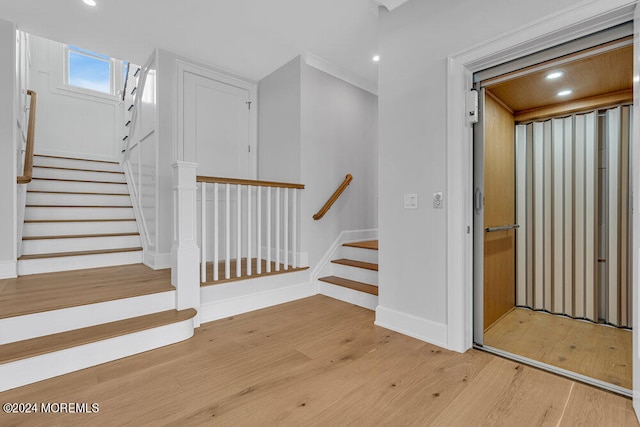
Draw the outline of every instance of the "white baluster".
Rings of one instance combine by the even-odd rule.
[[[266,269],[267,273],[271,272],[271,187],[267,187],[267,225],[266,248],[267,252]]]
[[[297,207],[297,196],[298,190],[293,188],[292,193],[292,259],[293,257],[292,266],[293,268],[297,268]]]
[[[262,187],[256,187],[257,199],[257,219],[256,217],[257,224],[257,228],[256,233],[257,241],[256,245],[257,257],[256,272],[258,275],[262,273],[261,256],[261,251],[262,237],[261,233],[262,215]]]
[[[207,267],[206,262],[207,235],[206,218],[206,189],[207,185],[204,181],[201,184],[201,282],[207,282],[207,276],[206,271]]]
[[[219,208],[218,183],[214,183],[214,193],[213,197],[214,203],[214,234],[213,238],[214,244],[213,274],[213,280],[216,281],[219,279],[218,265],[219,261]]]
[[[225,184],[226,195],[225,218],[225,278],[228,279],[230,278],[230,221],[230,184]]]
[[[252,272],[251,264],[252,240],[252,226],[251,228],[252,218],[251,212],[252,204],[252,187],[249,185],[247,185],[247,249],[246,268],[246,272],[247,276],[251,276]]]
[[[237,246],[236,253],[236,277],[241,277],[241,245],[242,247],[241,232],[242,225],[241,216],[241,205],[242,196],[241,185],[236,185],[237,189],[237,201],[236,218],[237,222],[236,245]]]
[[[289,210],[289,189],[285,187],[284,192],[284,206],[283,204],[284,212],[283,224],[284,230],[283,234],[284,256],[284,270],[288,270],[288,246],[289,248],[288,241],[288,232],[289,226],[288,222],[289,214],[288,216]]]
[[[276,244],[275,248],[276,252],[276,257],[275,270],[278,271],[280,270],[280,190],[279,186],[276,190],[276,197],[275,228],[276,226],[275,234]]]

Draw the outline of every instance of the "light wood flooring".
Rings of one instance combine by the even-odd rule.
[[[0,318],[4,318],[40,312],[149,294],[174,290],[171,284],[171,274],[169,269],[155,271],[142,264],[130,265],[21,276],[13,279],[0,279]]]
[[[578,373],[632,390],[632,331],[624,330],[521,308],[515,308],[488,329],[484,335],[484,344],[509,352]]]
[[[607,392],[482,352],[473,350],[458,354],[373,325],[374,312],[323,296],[309,298],[201,325],[190,340],[0,394],[0,402],[82,402],[99,404],[99,412],[92,414],[0,414],[0,425],[91,425],[172,426],[203,425],[266,426],[271,425],[317,426],[439,425],[463,426],[478,425],[507,426],[550,425],[568,426],[583,425],[638,426],[630,400]]]

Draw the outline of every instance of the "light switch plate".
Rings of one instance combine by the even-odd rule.
[[[418,207],[418,195],[416,194],[409,194],[405,193],[404,196],[404,208],[407,209],[417,209]]]

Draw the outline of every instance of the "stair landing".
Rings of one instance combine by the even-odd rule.
[[[0,280],[0,319],[5,318],[121,299],[175,290],[171,283],[171,276],[170,269],[158,270],[153,270],[142,264],[129,265],[39,274]]]

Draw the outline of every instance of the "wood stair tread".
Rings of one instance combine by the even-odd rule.
[[[343,246],[374,250],[378,250],[378,241],[377,239],[375,240],[364,241],[358,242],[344,243]]]
[[[113,161],[100,160],[88,159],[70,157],[56,156],[50,155],[34,154],[34,157],[38,157],[51,158],[60,159],[71,160],[86,161],[102,163],[113,164],[119,164],[119,162]]]
[[[136,236],[140,234],[137,232],[128,232],[126,233],[114,233],[92,234],[64,235],[40,236],[23,236],[22,240],[44,240],[59,239],[82,238],[107,237],[113,237]]]
[[[74,330],[30,339],[7,344],[0,345],[0,364],[7,363],[91,343],[179,322],[192,318],[198,313],[191,308],[182,311],[170,310],[122,320]]]
[[[61,219],[55,220],[51,219],[37,220],[25,220],[24,223],[60,223],[81,222],[112,222],[131,221],[135,221],[135,218],[113,218],[115,219],[108,218],[103,219]]]
[[[369,270],[378,271],[378,264],[366,262],[347,259],[341,258],[343,259],[339,259],[333,260],[330,262],[337,264],[365,269]]]
[[[112,196],[125,196],[129,197],[129,193],[116,193],[94,192],[82,192],[60,191],[36,190],[27,190],[27,193],[50,194],[55,194],[78,195],[89,195]]]
[[[24,255],[18,258],[18,260],[26,260],[48,258],[52,258],[74,256],[105,254],[124,252],[132,252],[141,251],[144,249],[141,247],[135,247],[131,248],[123,248],[100,250],[81,251],[69,252],[65,252],[42,254]]]
[[[108,184],[127,185],[127,183],[125,182],[102,181],[90,180],[73,179],[51,178],[45,178],[35,177],[31,179],[33,180],[31,181],[39,180],[49,181],[72,182],[93,183],[104,184]]]
[[[318,280],[347,288],[377,296],[378,294],[378,287],[376,286],[360,282],[339,277],[335,276],[328,276],[317,279]]]
[[[124,172],[118,171],[108,171],[92,169],[74,168],[67,167],[49,166],[44,166],[34,165],[33,168],[50,169],[63,170],[70,171],[93,172],[105,173],[118,174],[124,174]]]
[[[27,204],[26,207],[37,208],[132,208],[132,206],[110,205],[39,205]]]

